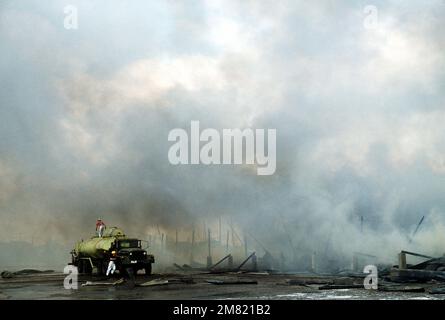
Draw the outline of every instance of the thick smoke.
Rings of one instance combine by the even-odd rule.
[[[366,2],[248,1],[169,2],[148,1],[69,1],[78,8],[79,30],[66,30],[63,26],[65,1],[3,1],[0,5],[0,190],[0,241],[22,240],[43,243],[52,240],[68,245],[92,232],[97,217],[125,229],[128,234],[146,235],[152,229],[162,228],[170,237],[176,228],[188,233],[192,225],[216,225],[219,217],[236,224],[241,233],[251,234],[274,253],[291,256],[293,251],[305,254],[313,253],[342,259],[356,250],[376,255],[390,263],[399,249],[408,248],[431,254],[443,254],[445,239],[445,180],[444,107],[445,55],[444,27],[445,6],[442,0],[424,2],[376,1],[380,23],[373,29],[364,28]],[[168,132],[175,127],[189,130],[190,120],[199,120],[202,128],[277,128],[277,169],[275,175],[259,177],[250,166],[172,166],[168,161]],[[411,243],[409,238],[422,215],[426,220]]]

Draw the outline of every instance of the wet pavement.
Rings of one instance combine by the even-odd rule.
[[[430,289],[440,285],[436,283],[403,285],[403,287],[422,287],[426,292],[388,292],[376,290],[366,290],[365,288],[320,290],[320,286],[325,283],[357,284],[364,280],[355,278],[279,274],[237,273],[211,274],[204,272],[183,272],[167,274],[138,275],[134,282],[127,280],[112,285],[115,281],[120,280],[119,276],[109,279],[90,276],[78,276],[78,289],[65,289],[63,284],[66,275],[58,273],[27,275],[22,275],[9,279],[0,279],[0,299],[73,299],[77,300],[90,299],[108,300],[113,299],[257,299],[310,300],[358,300],[380,300],[445,299],[445,294],[435,295],[428,293]],[[298,285],[289,285],[289,280],[298,281]]]

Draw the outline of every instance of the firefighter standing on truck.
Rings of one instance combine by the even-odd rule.
[[[96,222],[96,231],[99,237],[102,237],[103,235],[103,233],[106,227],[104,222],[99,218],[98,218]]]

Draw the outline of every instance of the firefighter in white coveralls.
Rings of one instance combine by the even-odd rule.
[[[112,251],[110,259],[106,273],[106,276],[109,276],[111,272],[111,275],[113,275],[116,269],[116,263],[115,265],[116,257],[116,251]]]

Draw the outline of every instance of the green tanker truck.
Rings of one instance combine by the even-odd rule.
[[[121,229],[114,227],[110,229],[106,229],[102,237],[95,236],[86,241],[81,241],[77,242],[74,248],[71,252],[72,258],[72,265],[77,267],[79,273],[91,274],[96,267],[98,274],[105,275],[112,252],[116,251],[116,268],[122,274],[128,273],[135,274],[140,270],[144,270],[147,275],[151,274],[152,269],[152,265],[155,261],[153,255],[148,254],[146,250],[142,249],[142,241],[134,238],[128,238]]]

